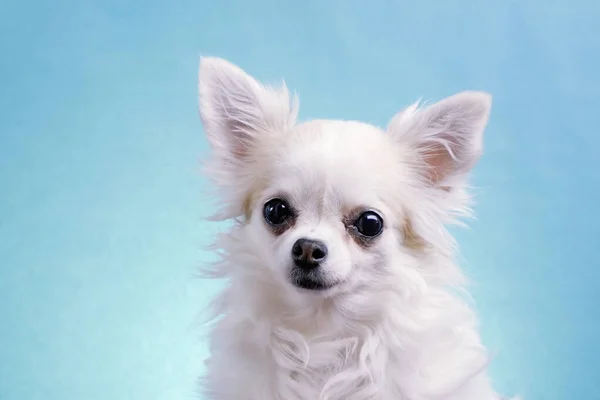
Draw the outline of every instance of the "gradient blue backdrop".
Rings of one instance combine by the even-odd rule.
[[[0,4],[0,400],[76,400],[195,399],[196,383],[206,351],[196,319],[216,285],[194,278],[196,265],[212,257],[200,248],[218,228],[201,220],[211,211],[198,161],[207,151],[196,109],[197,67],[200,53],[227,57],[262,79],[276,81],[283,77],[301,95],[301,117],[353,118],[383,125],[398,109],[420,97],[433,100],[467,88],[492,91],[495,99],[485,157],[474,173],[479,195],[478,218],[470,230],[458,231],[465,269],[475,283],[472,289],[481,314],[484,339],[497,356],[492,368],[493,379],[501,390],[525,394],[525,400],[600,400],[600,303],[599,134],[600,82],[600,3],[593,0],[368,1],[318,0],[279,4],[274,0],[232,1],[81,0],[65,1],[8,0]]]

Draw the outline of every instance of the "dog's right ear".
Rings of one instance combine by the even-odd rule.
[[[200,114],[205,133],[218,160],[232,167],[241,165],[261,136],[280,133],[288,129],[295,123],[296,113],[295,99],[291,100],[284,83],[280,88],[273,88],[262,85],[238,67],[220,58],[202,57],[200,61],[199,76],[199,102]]]

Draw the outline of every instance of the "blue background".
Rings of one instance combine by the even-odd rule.
[[[474,282],[472,289],[481,317],[484,340],[496,355],[491,374],[499,390],[526,395],[524,400],[600,400],[600,296],[600,220],[597,216],[600,186],[598,114],[600,105],[600,3],[593,0],[438,1],[307,1],[278,3],[274,0],[232,1],[81,0],[65,1],[10,0],[0,5],[0,400],[71,400],[194,399],[206,349],[196,319],[216,285],[195,278],[196,266],[212,257],[201,248],[220,227],[201,220],[212,211],[205,179],[199,174],[199,161],[207,149],[197,112],[197,70],[199,54],[225,56],[262,80],[277,81],[282,77],[301,95],[301,118],[354,118],[382,125],[399,109],[420,97],[434,100],[464,89],[481,89],[494,93],[493,113],[486,140],[487,151],[473,178],[478,188],[478,219],[469,230],[457,230],[465,269]]]

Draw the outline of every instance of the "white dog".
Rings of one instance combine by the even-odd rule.
[[[213,278],[226,278],[227,284],[214,303],[216,319],[210,335],[210,355],[203,387],[207,400],[491,400],[501,398],[490,385],[486,373],[488,357],[478,335],[476,316],[459,294],[464,278],[453,260],[453,240],[444,227],[470,212],[466,178],[482,153],[482,138],[491,106],[491,96],[481,92],[463,92],[426,107],[412,105],[394,116],[386,129],[351,121],[318,120],[296,124],[297,101],[284,86],[275,88],[262,85],[239,68],[219,58],[201,58],[199,76],[200,112],[204,130],[213,149],[207,173],[215,182],[223,208],[219,218],[235,223],[218,241],[221,258],[209,271]]]

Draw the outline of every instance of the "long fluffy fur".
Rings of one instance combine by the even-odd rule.
[[[477,332],[477,319],[464,297],[464,277],[454,262],[455,243],[445,227],[470,214],[470,203],[465,176],[481,153],[481,143],[469,137],[469,129],[483,131],[489,99],[481,94],[449,99],[427,108],[411,105],[392,120],[381,143],[397,150],[398,156],[382,166],[399,168],[399,172],[388,172],[400,187],[382,187],[381,195],[392,204],[390,213],[398,216],[396,239],[377,256],[369,255],[369,271],[354,271],[362,277],[348,290],[322,296],[296,292],[275,275],[272,259],[277,257],[267,251],[264,242],[270,237],[260,231],[260,215],[251,215],[260,206],[255,199],[274,182],[269,177],[269,168],[288,167],[292,162],[270,159],[275,152],[286,152],[279,136],[294,132],[298,139],[290,148],[298,148],[311,137],[329,144],[324,135],[348,138],[347,152],[353,151],[351,140],[360,140],[365,131],[377,138],[381,131],[363,124],[316,121],[296,126],[297,101],[291,101],[286,89],[270,89],[259,84],[238,68],[219,59],[204,59],[200,74],[201,116],[213,151],[207,172],[220,190],[219,201],[224,208],[219,218],[235,221],[230,229],[218,237],[216,247],[221,258],[205,270],[206,277],[225,280],[225,287],[211,304],[212,318],[210,341],[211,356],[207,361],[207,373],[203,380],[203,391],[208,400],[497,400],[502,398],[491,387],[486,374],[489,358]],[[432,184],[427,154],[442,150],[453,167],[439,182]],[[408,220],[411,232],[426,245],[417,249],[402,243],[407,233],[399,228]],[[315,180],[315,197],[319,187]]]

